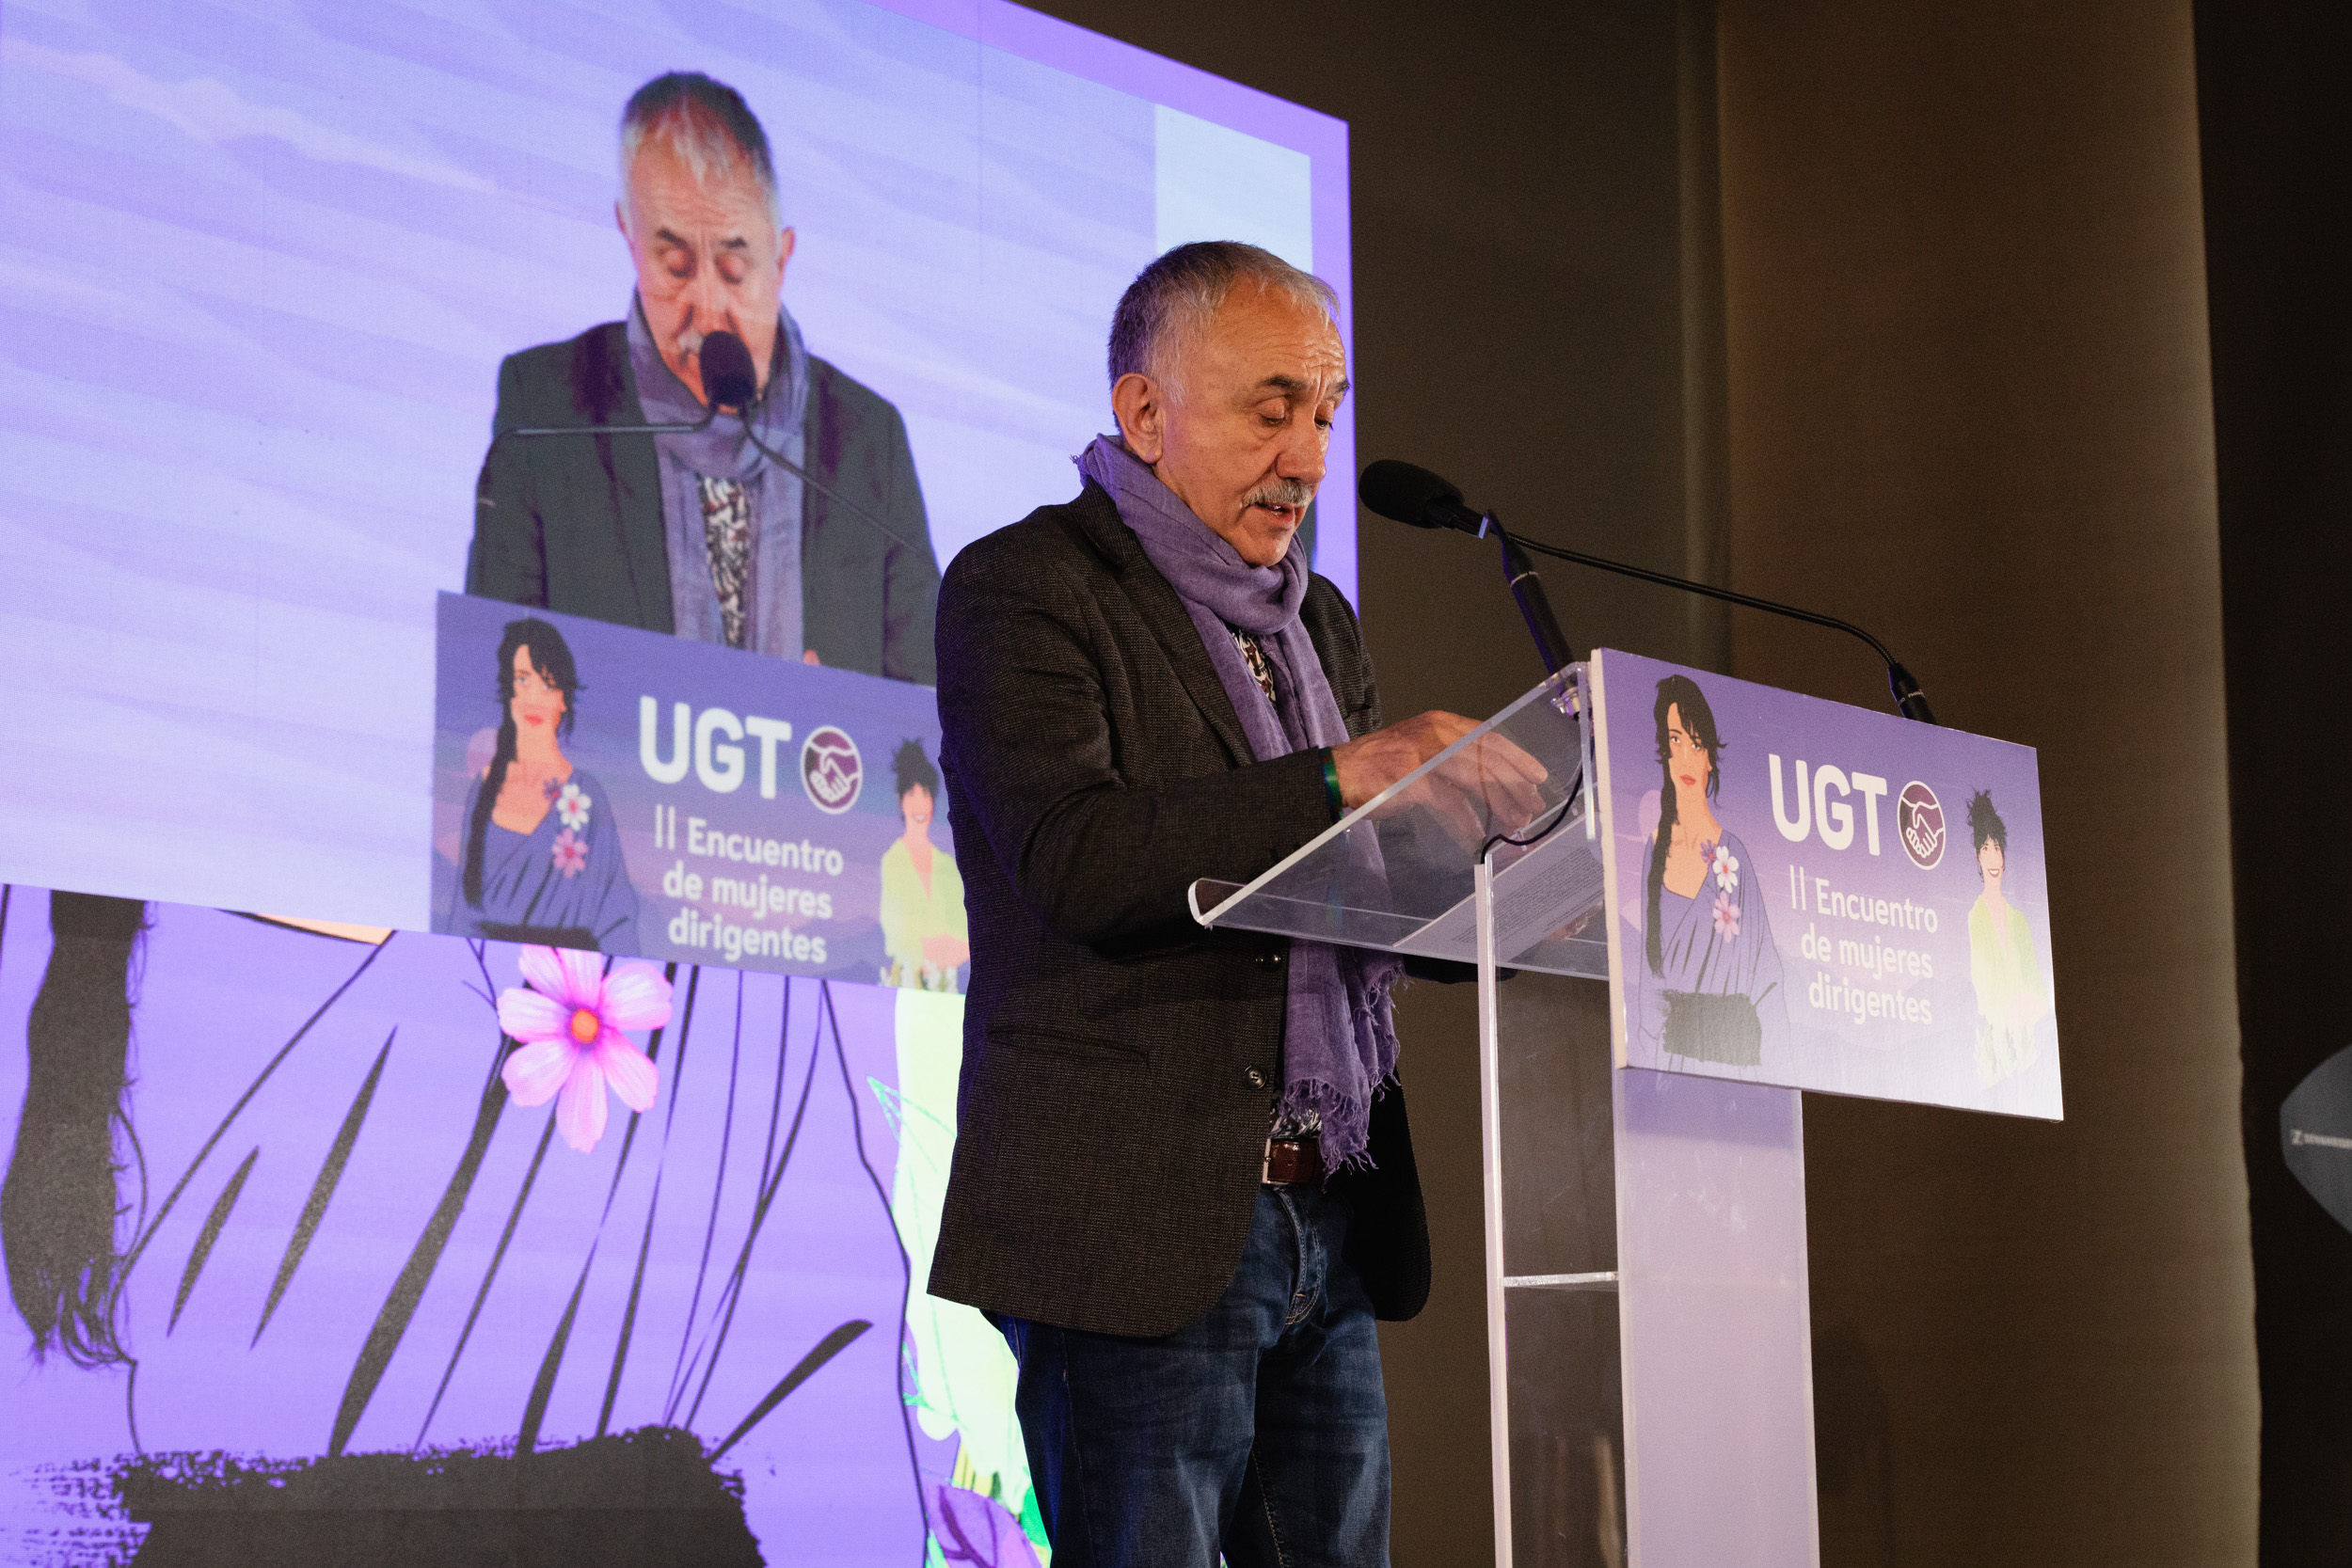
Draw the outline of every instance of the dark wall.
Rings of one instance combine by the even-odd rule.
[[[1741,589],[1814,605],[1880,630],[1928,688],[1945,722],[2039,749],[2067,1119],[2056,1125],[1808,1095],[1804,1115],[1825,1564],[2226,1564],[2252,1558],[2256,1404],[2237,1068],[2221,632],[2193,49],[2188,0],[1724,0],[1719,25],[1734,581]],[[1867,705],[1884,702],[1883,677],[1862,652],[1804,627],[1747,617],[1734,623],[1737,674]]]
[[[2196,9],[2228,688],[2246,1157],[2250,1196],[2262,1403],[2262,1561],[2285,1565],[2352,1564],[2352,1239],[2291,1177],[2280,1155],[2280,1102],[2313,1067],[2352,1042],[2337,979],[2352,944],[2352,911],[2327,896],[2295,780],[2332,780],[2352,772],[2344,678],[2352,662],[2352,8],[2311,0],[2232,0]]]
[[[1359,451],[1438,467],[1518,529],[1847,615],[1880,631],[1925,680],[1947,721],[2039,747],[2051,839],[2056,974],[2070,1117],[2057,1126],[1809,1096],[1806,1112],[1824,1563],[2240,1563],[2252,1560],[2256,1405],[2237,1077],[2217,532],[2189,0],[1826,1],[1443,8],[1212,0],[1152,9],[1044,0],[1052,13],[1347,119],[1352,135]],[[1405,1002],[1406,1066],[1439,1271],[1429,1311],[1387,1334],[1400,1568],[1490,1559],[1472,997],[1422,986]],[[1363,519],[1363,610],[1390,711],[1491,711],[1537,673],[1483,549]],[[1622,646],[1870,706],[1886,701],[1867,655],[1825,632],[1694,611],[1661,592],[1553,567],[1545,574],[1575,645]]]

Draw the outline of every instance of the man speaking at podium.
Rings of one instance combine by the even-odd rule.
[[[1118,305],[1108,349],[1118,436],[1098,438],[1079,460],[1084,491],[964,548],[942,584],[937,639],[946,790],[964,866],[973,958],[956,1148],[930,1289],[989,1312],[1021,1364],[1016,1402],[1056,1567],[1327,1564],[1363,1568],[1388,1562],[1389,1454],[1375,1319],[1413,1316],[1429,1289],[1427,1233],[1399,1086],[1389,992],[1400,968],[1389,956],[1197,927],[1185,900],[1195,878],[1248,881],[1472,726],[1435,712],[1383,730],[1371,669],[1348,605],[1290,546],[1324,472],[1328,425],[1348,387],[1328,287],[1261,249],[1223,242],[1179,246],[1145,268]]]
[[[938,574],[903,420],[890,403],[806,351],[780,293],[796,234],[783,226],[768,136],[739,93],[702,73],[672,72],[645,84],[628,102],[621,123],[622,196],[615,213],[638,276],[628,318],[512,356],[501,365],[494,431],[695,423],[707,407],[697,355],[707,334],[730,330],[748,346],[761,394],[746,414],[767,446],[816,477],[814,488],[761,452],[731,413],[698,433],[495,440],[481,474],[467,593],[920,683],[933,680],[932,630]]]

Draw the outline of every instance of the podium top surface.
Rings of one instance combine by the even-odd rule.
[[[1533,690],[1248,885],[1196,883],[1192,910],[1201,923],[1466,962],[1476,961],[1475,863],[1491,854],[1496,961],[1505,967],[1608,979],[1616,1065],[2052,1118],[2062,1116],[2044,846],[2036,757],[2031,749],[1605,649]]]
[[[1465,962],[1475,962],[1474,867],[1483,853],[1494,855],[1498,958],[1507,966],[1594,977],[1608,974],[1601,848],[1585,785],[1589,752],[1582,665],[1537,687],[1247,886],[1203,880],[1192,888],[1193,912],[1201,923]]]

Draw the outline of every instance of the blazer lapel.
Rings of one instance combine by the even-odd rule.
[[[675,631],[658,454],[652,436],[596,436],[593,441],[613,515],[625,592],[632,597],[636,626],[665,632]],[[641,424],[646,422],[629,371],[625,325],[610,324],[591,340],[591,351],[603,361],[597,368],[617,388],[618,396],[611,415],[594,419],[595,409],[582,408],[592,423]]]
[[[1089,479],[1074,509],[1089,538],[1112,565],[1136,610],[1168,659],[1182,685],[1238,767],[1256,761],[1233,707],[1201,641],[1199,630],[1175,590],[1151,562],[1134,533],[1120,519],[1109,494]]]

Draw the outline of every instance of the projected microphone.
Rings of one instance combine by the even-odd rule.
[[[1907,719],[1931,724],[1936,723],[1925,695],[1913,676],[1872,634],[1850,623],[1829,616],[1689,579],[1504,533],[1492,513],[1478,514],[1464,504],[1459,488],[1430,471],[1402,462],[1384,460],[1367,466],[1359,483],[1359,497],[1366,507],[1383,516],[1419,528],[1454,530],[1483,537],[1489,530],[1502,535],[1507,568],[1514,544],[1559,559],[1845,632],[1867,644],[1884,664],[1897,709]],[[1520,605],[1534,630],[1534,621],[1523,599]]]
[[[484,478],[486,482],[488,458],[501,443],[511,439],[572,436],[607,436],[620,435],[658,435],[699,433],[708,428],[717,417],[720,405],[715,399],[710,401],[700,420],[689,422],[641,423],[606,425],[540,427],[518,427],[497,433],[485,457]],[[738,351],[742,353],[740,341],[723,334],[737,344]],[[706,371],[706,388],[709,382]]]
[[[497,432],[485,451],[477,481],[477,508],[488,507],[492,474],[492,460],[502,446],[510,440],[572,436],[649,436],[699,433],[708,428],[716,418],[720,407],[714,399],[708,404],[701,420],[690,422],[641,423],[612,425],[537,427],[521,427]],[[748,354],[731,334],[723,334],[732,340],[748,366]],[[621,546],[625,556],[628,543],[624,540]]]
[[[846,499],[801,467],[762,442],[749,416],[757,395],[756,377],[748,349],[737,334],[722,330],[705,337],[698,355],[705,389],[713,411],[722,406],[734,410],[742,421],[746,437],[763,456],[793,474],[838,506],[908,549],[928,550],[909,540],[871,513]]]
[[[697,359],[707,401],[713,413],[722,406],[744,413],[756,402],[758,391],[756,372],[747,346],[736,333],[722,329],[703,337],[697,351]]]
[[[911,541],[866,509],[850,501],[760,440],[749,416],[758,400],[758,379],[748,348],[738,334],[723,329],[705,335],[695,352],[707,405],[703,419],[693,422],[515,428],[498,434],[485,454],[477,497],[486,496],[490,477],[489,457],[508,439],[628,435],[696,434],[707,429],[723,407],[742,420],[746,436],[762,455],[793,474],[845,511],[905,547],[929,554],[928,546]]]

